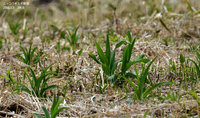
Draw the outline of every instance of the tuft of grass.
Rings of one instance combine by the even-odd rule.
[[[128,35],[129,42],[128,44],[125,48],[124,50],[122,59],[118,60],[115,60],[115,55],[116,49],[120,47],[122,44],[126,44],[128,42],[124,41],[118,42],[115,47],[113,51],[111,53],[110,48],[109,34],[108,36],[107,34],[106,49],[106,53],[105,55],[102,49],[98,43],[96,41],[95,43],[100,60],[96,59],[98,58],[94,56],[96,55],[90,53],[89,56],[95,61],[102,66],[102,68],[106,77],[108,81],[112,81],[114,85],[120,86],[123,84],[124,80],[125,79],[119,78],[117,77],[115,73],[116,68],[117,70],[118,63],[122,62],[122,65],[121,70],[118,74],[122,76],[128,77],[132,77],[136,78],[136,76],[135,74],[131,72],[127,72],[133,64],[144,62],[145,63],[149,62],[149,60],[148,59],[144,59],[144,54],[141,55],[136,59],[132,61],[130,61],[131,59],[133,46],[134,46],[136,39],[133,40],[133,39],[129,30]]]
[[[45,116],[45,118],[56,118],[56,117],[61,111],[65,109],[70,109],[67,107],[60,107],[59,109],[60,104],[64,101],[64,98],[60,99],[60,97],[55,95],[54,96],[53,103],[51,107],[51,111],[49,112],[43,105],[42,110],[44,112]],[[38,118],[43,118],[41,115],[34,113],[35,117]]]
[[[178,92],[171,92],[173,93],[169,93],[165,95],[162,99],[164,100],[162,101],[168,100],[175,101],[179,103],[180,99],[184,96],[183,95],[179,95]]]
[[[13,23],[15,22],[8,22],[10,30],[11,30],[14,35],[18,35],[19,31],[22,26],[23,25],[19,22]]]
[[[38,74],[38,78],[32,69],[31,67],[28,67],[30,71],[31,74],[30,75],[25,72],[25,77],[27,77],[30,85],[31,87],[32,88],[28,88],[30,87],[21,82],[14,82],[14,83],[19,85],[19,88],[17,88],[13,91],[23,91],[35,96],[39,97],[40,98],[46,97],[45,91],[46,92],[48,90],[58,87],[57,85],[48,85],[47,81],[52,78],[53,78],[55,73],[50,70],[48,71],[49,68],[52,67],[52,64],[47,67],[43,69],[42,67],[41,70],[42,70],[41,74]]]
[[[190,92],[189,95],[193,97],[193,100],[194,98],[197,102],[199,107],[200,105],[200,101],[196,92]]]
[[[56,38],[55,37],[56,32],[59,31],[58,27],[54,25],[50,25],[50,26],[53,30],[53,34],[52,39]]]
[[[131,57],[133,53],[132,52],[136,39],[137,38],[133,39],[129,30],[128,35],[129,43],[125,48],[123,53],[122,62],[121,72],[119,74],[127,78],[130,77],[135,78],[137,77],[136,74],[135,74],[131,72],[127,72],[130,68],[133,65],[137,63],[141,63],[141,62],[145,63],[149,62],[149,60],[144,58],[144,56],[146,55],[142,54],[136,59],[132,61],[131,62]],[[122,81],[125,79],[121,78],[120,79],[116,79],[117,83],[117,84],[121,84],[125,81]]]
[[[185,61],[185,56],[184,58],[183,54],[180,54],[180,56],[179,60],[182,66],[183,66],[183,65]]]
[[[10,84],[14,83],[14,80],[11,74],[10,70],[7,71],[7,76],[0,76],[0,77],[8,80],[9,81],[8,84]]]
[[[36,54],[35,53],[37,49],[37,47],[34,47],[32,50],[32,43],[29,47],[29,49],[25,48],[27,47],[23,48],[21,45],[20,48],[23,53],[23,56],[21,56],[20,54],[14,55],[19,59],[24,63],[28,65],[37,64],[40,60],[39,56]]]
[[[196,58],[197,62],[193,61],[195,60],[189,59],[188,60],[190,61],[194,64],[196,69],[197,75],[200,79],[200,54],[197,50],[196,52]]]
[[[126,43],[126,41],[121,41],[117,43],[113,51],[111,51],[110,46],[109,35],[107,35],[106,48],[106,53],[105,55],[102,49],[98,43],[96,41],[95,43],[98,55],[99,55],[99,59],[97,59],[97,58],[94,54],[90,53],[89,56],[91,58],[96,62],[98,63],[96,64],[100,64],[108,81],[114,80],[113,79],[115,75],[115,71],[118,65],[118,63],[122,60],[116,60],[115,57],[116,49],[120,47],[121,45]]]
[[[156,57],[151,61],[150,62],[147,67],[143,67],[142,65],[142,73],[141,71],[140,76],[137,69],[135,68],[136,75],[137,79],[137,84],[134,83],[134,82],[127,78],[123,76],[119,75],[120,76],[128,82],[131,86],[135,92],[133,95],[133,99],[138,99],[136,100],[142,101],[146,99],[150,94],[153,90],[163,85],[170,84],[169,82],[163,82],[156,84],[155,84],[148,88],[147,85],[149,83],[147,79],[147,78],[149,71],[150,67],[157,57]]]
[[[77,32],[79,28],[79,26],[77,26],[74,30],[70,31],[69,29],[66,36],[65,37],[65,38],[68,42],[72,48],[73,51],[75,51],[78,45],[78,42],[80,38],[80,36]],[[63,37],[63,34],[60,35]]]

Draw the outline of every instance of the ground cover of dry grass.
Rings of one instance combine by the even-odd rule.
[[[37,53],[40,53],[41,62],[43,66],[47,66],[53,63],[52,70],[57,71],[59,75],[50,80],[48,84],[57,84],[61,88],[49,90],[46,94],[49,96],[43,100],[39,98],[24,92],[13,92],[13,85],[6,85],[9,81],[1,77],[0,82],[0,117],[34,117],[33,113],[43,114],[40,107],[44,106],[50,110],[52,102],[52,96],[56,94],[66,98],[61,105],[70,108],[61,112],[58,116],[61,117],[152,117],[198,117],[200,112],[197,102],[189,93],[195,91],[198,96],[199,90],[199,81],[195,78],[196,82],[189,81],[185,84],[183,84],[184,77],[178,72],[182,71],[179,59],[181,53],[187,58],[195,59],[195,50],[200,50],[200,11],[200,2],[197,0],[151,0],[147,1],[143,0],[122,0],[124,1],[116,0],[82,0],[70,1],[61,0],[58,2],[54,2],[47,5],[34,5],[32,3],[23,10],[0,10],[0,37],[2,41],[2,47],[0,50],[0,76],[6,76],[8,69],[13,77],[16,81],[23,79],[24,69],[28,66],[15,57],[16,54],[23,54],[18,46],[29,47],[31,42],[34,47],[38,47]],[[115,88],[108,85],[104,92],[100,91],[102,76],[96,74],[101,71],[101,67],[87,55],[91,52],[97,55],[95,44],[96,40],[105,50],[106,35],[108,31],[112,31],[111,38],[111,44],[113,48],[118,40],[126,40],[126,35],[129,30],[133,37],[138,37],[133,50],[134,52],[132,59],[134,59],[141,54],[145,52],[147,58],[152,60],[156,55],[158,57],[151,67],[148,77],[153,83],[162,82],[173,82],[172,86],[166,85],[154,90],[150,97],[144,101],[133,100],[129,103],[131,96],[134,92],[128,83],[125,83],[123,87]],[[72,28],[79,26],[78,34],[81,36],[74,51],[67,41],[67,40],[60,38],[60,32]],[[14,36],[9,27],[9,22],[19,22],[22,24],[18,34]],[[116,57],[120,58],[125,47],[117,48]],[[23,38],[23,30],[24,23],[25,21],[28,31],[24,40]],[[38,65],[32,67],[37,74],[41,71]],[[187,1],[191,3],[192,7],[197,10],[192,11],[188,6]],[[61,50],[59,53],[57,43],[60,40]],[[175,94],[174,99],[165,97],[165,96]],[[52,25],[56,26],[59,30],[54,31]],[[22,80],[30,87],[27,79]],[[78,52],[83,48],[83,52],[79,55]],[[192,63],[189,63],[189,67],[194,68]],[[172,69],[175,64],[176,72]],[[2,1],[0,5],[3,6]]]

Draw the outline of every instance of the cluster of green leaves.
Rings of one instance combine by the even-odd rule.
[[[200,101],[196,92],[191,92],[188,94],[194,98],[192,99],[195,99],[198,104],[199,107],[200,105]]]
[[[131,57],[133,53],[132,52],[136,39],[133,39],[130,32],[128,32],[128,35],[129,43],[125,48],[123,53],[122,62],[121,72],[119,74],[127,78],[130,77],[134,78],[138,77],[133,73],[131,72],[127,72],[130,68],[133,65],[137,63],[143,63],[141,62],[145,63],[149,62],[149,60],[144,58],[144,56],[146,55],[142,54],[137,58],[135,60],[131,61]],[[122,84],[124,79],[122,78],[118,79],[115,80],[119,82],[116,83],[120,84],[120,83]]]
[[[193,61],[195,60],[189,59],[188,60],[190,61],[194,64],[196,69],[197,75],[200,79],[200,54],[197,50],[196,52],[196,58],[197,62]]]
[[[70,31],[69,29],[66,36],[65,37],[65,38],[68,42],[72,48],[73,51],[75,51],[78,45],[78,42],[80,38],[80,34],[77,33],[77,32],[79,28],[79,26],[77,26],[74,30]]]
[[[110,34],[109,37],[110,41],[115,42],[116,42],[121,38],[117,36],[117,34],[114,29],[108,29],[107,33]]]
[[[197,78],[198,80],[200,77],[200,54],[197,50],[196,52],[196,61],[192,60],[193,59],[188,59],[188,61],[192,62],[194,65],[196,70]],[[191,92],[188,94],[194,98],[192,99],[195,99],[199,107],[200,105],[200,101],[196,92],[194,91],[192,92]]]
[[[53,39],[55,38],[56,31],[57,33],[59,31],[58,27],[54,25],[50,25],[50,26],[53,30],[52,40]]]
[[[0,77],[8,80],[9,81],[8,84],[15,82],[14,81],[14,80],[11,74],[10,70],[7,71],[7,76],[0,76]]]
[[[178,104],[180,100],[185,94],[180,95],[178,92],[171,92],[173,93],[169,93],[163,96],[164,97],[159,97],[160,101],[161,99],[163,103],[165,100],[169,100],[178,102]]]
[[[65,43],[63,47],[61,46],[60,39],[66,39],[65,32],[60,30],[57,26],[54,25],[50,25],[50,27],[53,31],[52,37],[49,38],[48,36],[47,41],[49,44],[50,39],[54,39],[55,37],[57,32],[59,32],[60,36],[60,37],[57,42],[56,49],[57,49],[57,53],[59,53],[63,50],[69,50],[71,49],[67,47],[66,48]],[[45,37],[43,40],[44,43],[45,39]]]
[[[79,43],[77,42],[79,41],[81,36],[78,33],[79,26],[76,27],[71,30],[67,30],[67,33],[64,31],[59,30],[56,26],[52,25],[51,26],[55,35],[55,32],[59,31],[60,33],[60,38],[58,42],[57,43],[57,47],[56,45],[57,49],[57,51],[59,54],[61,50],[67,50],[69,51],[71,48],[74,54],[77,48]],[[65,44],[64,44],[61,49],[60,39],[66,39],[70,46],[71,47],[66,47]],[[80,55],[81,52],[82,54],[82,50],[83,49],[79,50],[78,54]]]
[[[117,43],[113,51],[111,51],[110,46],[109,35],[107,35],[106,48],[106,53],[105,55],[102,49],[98,43],[96,41],[95,43],[98,55],[99,55],[99,59],[97,59],[97,58],[94,54],[90,53],[89,56],[90,57],[96,62],[101,65],[102,69],[103,70],[105,75],[106,75],[107,80],[111,81],[112,80],[116,77],[114,77],[115,75],[115,71],[118,65],[118,63],[122,60],[116,60],[115,57],[116,49],[120,47],[121,45],[126,43],[126,41],[121,41]]]
[[[32,95],[36,96],[40,98],[46,97],[45,91],[46,92],[48,90],[58,87],[57,85],[48,85],[47,81],[52,78],[53,78],[55,73],[50,70],[48,70],[52,65],[51,63],[51,65],[43,69],[42,67],[41,70],[42,70],[41,74],[38,74],[38,78],[32,69],[31,67],[28,67],[30,71],[31,74],[27,74],[26,70],[25,73],[25,77],[23,78],[27,77],[29,81],[29,83],[31,87],[30,89],[26,84],[25,84],[21,82],[15,82],[13,83],[19,85],[19,88],[17,88],[13,91],[24,91]]]
[[[123,78],[129,83],[135,92],[133,95],[133,99],[137,99],[141,101],[146,99],[151,92],[155,89],[163,85],[169,84],[169,82],[163,82],[151,85],[151,87],[147,87],[147,84],[151,83],[150,82],[147,77],[149,72],[150,67],[157,57],[156,57],[146,66],[148,67],[146,67],[142,65],[142,72],[139,74],[137,69],[135,65],[135,74],[136,72],[135,76],[136,74],[137,83],[135,83],[129,79],[123,76],[120,76]]]
[[[180,65],[180,70],[179,75],[181,75],[183,79],[180,81],[183,81],[184,83],[183,87],[185,87],[183,88],[187,90],[188,88],[186,84],[188,83],[188,77],[185,76],[187,71],[187,70],[190,71],[187,69],[190,69],[186,67],[189,65],[186,64],[186,60],[183,54],[180,54],[180,58],[179,59],[181,66]],[[181,82],[181,83],[182,83],[183,82]]]
[[[136,59],[132,61],[131,60],[133,46],[134,46],[136,39],[133,39],[130,32],[128,32],[128,37],[129,41],[127,46],[126,46],[124,50],[122,59],[118,60],[115,60],[115,55],[117,47],[118,48],[123,44],[127,44],[127,41],[121,41],[117,43],[113,51],[111,53],[110,48],[109,34],[108,36],[107,34],[106,49],[106,53],[105,55],[102,49],[98,43],[96,41],[95,43],[98,55],[99,55],[99,59],[97,59],[97,58],[94,54],[90,53],[89,56],[95,61],[102,66],[102,70],[103,70],[105,75],[106,75],[107,80],[111,81],[116,84],[119,85],[121,85],[124,81],[124,79],[120,78],[117,77],[115,72],[117,68],[118,64],[118,63],[122,62],[122,64],[121,71],[117,74],[127,77],[136,77],[136,75],[131,72],[127,72],[133,64],[139,63],[143,62],[146,63],[150,60],[146,59],[144,59],[144,54],[143,54]]]
[[[64,98],[60,99],[60,97],[55,95],[54,96],[53,103],[51,107],[51,111],[49,112],[43,105],[42,109],[45,115],[45,118],[56,118],[56,117],[61,111],[65,109],[70,109],[67,107],[63,107],[59,108],[60,104],[64,101]],[[35,118],[44,118],[40,115],[35,113],[33,114],[37,117]]]
[[[163,85],[168,84],[170,83],[168,82],[164,82],[156,84],[154,84],[150,87],[148,89],[147,84],[151,83],[150,82],[147,78],[149,71],[150,67],[155,60],[157,58],[155,58],[151,61],[143,57],[146,55],[142,54],[137,58],[135,60],[131,61],[132,52],[136,39],[133,39],[130,32],[128,32],[128,36],[127,34],[129,40],[128,44],[125,48],[123,52],[123,57],[119,60],[115,60],[115,55],[117,47],[118,48],[123,44],[127,44],[127,42],[125,41],[118,42],[115,47],[113,51],[111,53],[110,48],[109,35],[107,35],[106,47],[106,51],[105,55],[99,44],[96,41],[95,43],[97,50],[98,56],[99,54],[99,59],[97,59],[97,58],[94,54],[90,53],[89,56],[90,57],[96,62],[102,66],[102,69],[104,73],[106,76],[107,80],[112,82],[116,85],[121,86],[124,82],[125,79],[131,86],[134,89],[135,93],[133,96],[135,98],[142,101],[143,100],[148,97],[149,94],[155,89]],[[128,72],[132,65],[136,65],[138,63],[143,63],[144,65],[148,63],[150,64],[146,67],[142,65],[141,70],[142,68],[142,72],[139,75],[138,71],[135,66],[135,73],[131,72]],[[121,61],[122,65],[119,73],[116,74],[115,72],[117,68],[118,65]],[[135,78],[137,79],[137,83],[136,84],[128,78]]]
[[[196,51],[196,61],[189,58],[190,59],[186,59],[183,54],[180,54],[180,59],[179,57],[180,65],[180,70],[179,75],[182,76],[183,80],[182,78],[181,83],[185,83],[183,85],[184,89],[188,90],[186,89],[188,89],[188,84],[192,85],[189,87],[193,87],[191,88],[194,89],[195,85],[198,80],[199,77],[200,79],[200,55],[198,51]],[[194,67],[189,64],[189,62],[193,63],[194,65]]]
[[[19,54],[16,55],[16,57],[22,61],[24,63],[28,65],[37,64],[40,60],[39,56],[37,55],[39,54],[34,53],[37,51],[37,47],[34,47],[32,50],[32,43],[29,47],[29,49],[25,48],[27,47],[23,48],[21,45],[20,48],[23,53],[23,56],[22,56]]]
[[[18,34],[21,27],[22,26],[21,23],[17,22],[16,23],[12,22],[8,22],[10,30],[11,30],[14,35],[17,35]]]

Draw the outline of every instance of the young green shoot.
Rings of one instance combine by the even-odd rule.
[[[52,104],[50,112],[43,106],[42,109],[43,113],[44,111],[45,117],[46,118],[56,118],[57,114],[58,116],[60,112],[66,109],[66,110],[70,108],[66,107],[60,107],[59,109],[60,104],[64,101],[64,98],[60,99],[60,97],[55,95],[54,94],[53,104]],[[41,115],[34,113],[35,117],[38,118],[43,118]]]

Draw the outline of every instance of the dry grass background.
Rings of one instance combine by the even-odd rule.
[[[185,0],[131,0],[67,0],[61,0],[58,2],[54,2],[47,5],[37,5],[31,4],[23,10],[0,10],[0,37],[9,40],[9,43],[3,42],[3,47],[0,51],[0,76],[5,76],[9,68],[13,77],[18,78],[23,77],[23,71],[26,65],[19,61],[14,55],[21,52],[19,48],[19,44],[15,40],[16,37],[10,31],[7,21],[14,21],[18,20],[21,22],[27,21],[28,32],[27,36],[22,45],[28,47],[30,42],[33,42],[33,45],[38,47],[45,55],[46,60],[46,65],[54,63],[53,70],[59,65],[61,70],[60,71],[61,76],[57,78],[52,79],[50,83],[55,83],[61,87],[67,87],[65,101],[60,105],[69,107],[71,109],[63,111],[58,115],[61,117],[142,117],[148,112],[147,117],[188,117],[193,116],[198,117],[199,111],[197,104],[190,96],[184,96],[179,103],[176,101],[167,100],[163,102],[153,97],[142,103],[135,101],[129,104],[127,102],[127,95],[125,90],[109,88],[104,94],[100,94],[95,86],[96,78],[95,74],[99,71],[100,66],[87,56],[89,52],[96,52],[94,41],[98,41],[101,45],[105,45],[105,37],[108,29],[112,29],[116,31],[115,33],[119,40],[123,40],[123,36],[130,30],[133,36],[138,38],[134,48],[134,55],[138,56],[142,53],[146,53],[146,58],[153,59],[156,55],[158,57],[150,73],[152,81],[167,81],[171,79],[171,76],[175,76],[175,82],[179,82],[181,78],[169,72],[169,60],[173,60],[177,64],[179,64],[179,56],[181,52],[187,57],[194,58],[194,54],[191,50],[190,45],[199,48],[200,42],[200,14],[194,14],[188,9]],[[49,97],[45,102],[40,102],[39,99],[23,92],[19,94],[12,92],[12,87],[5,86],[6,82],[4,79],[0,79],[0,117],[33,117],[33,113],[41,113],[41,106],[45,106],[50,109],[52,101]],[[57,53],[56,44],[59,39],[59,34],[55,32],[55,37],[51,38],[53,33],[50,26],[52,24],[63,30],[72,26],[80,25],[79,34],[81,34],[78,50],[83,48],[83,53],[79,56],[69,51],[63,51],[59,54]],[[177,91],[181,94],[186,92],[181,87],[173,86],[170,89],[168,85],[158,89],[157,91],[162,90],[161,96],[172,91]],[[200,4],[199,0],[191,0],[190,2],[195,9],[200,10]],[[43,37],[51,37],[50,43],[42,43]],[[160,17],[171,31],[166,30],[160,22]],[[119,57],[122,53],[123,47],[115,54]],[[51,93],[58,93],[58,89],[47,94],[54,95]],[[61,40],[61,44],[65,44],[66,40]],[[23,32],[20,30],[20,36]],[[2,8],[2,0],[0,4]],[[170,11],[165,7],[169,7]],[[109,5],[112,4],[113,8]]]

